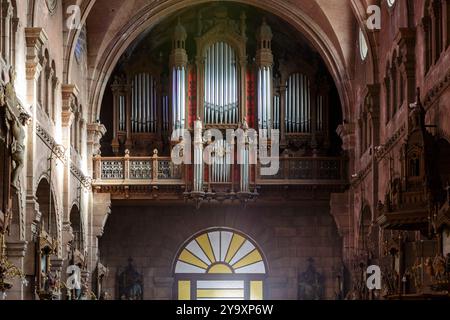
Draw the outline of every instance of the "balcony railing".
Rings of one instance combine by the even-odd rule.
[[[193,165],[175,165],[169,157],[160,157],[156,151],[152,157],[133,157],[128,154],[123,157],[94,157],[94,186],[129,185],[186,185],[186,189],[190,191],[193,180],[193,169]],[[252,189],[257,186],[272,185],[334,185],[345,184],[346,180],[345,159],[340,157],[280,157],[279,168],[277,175],[261,176],[261,169],[270,165],[250,165],[249,185]],[[211,168],[205,164],[204,186],[205,191],[218,190],[224,190],[239,191],[240,164],[231,164],[225,171],[227,179],[215,180],[211,173]]]
[[[171,184],[184,184],[182,166],[176,165],[171,161],[170,157],[159,157],[157,152],[151,157],[133,157],[127,154],[123,157],[94,157],[94,185],[115,185],[126,184],[130,185],[137,184],[135,185],[148,184],[152,185]]]
[[[257,184],[305,184],[342,183],[346,180],[345,161],[343,157],[280,157],[279,168],[277,175],[270,175],[262,176],[260,173],[262,168],[271,166],[258,164],[258,168],[256,178]]]

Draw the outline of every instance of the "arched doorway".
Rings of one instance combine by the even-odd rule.
[[[234,230],[222,228],[218,228],[202,232],[189,240],[182,248],[176,259],[174,270],[175,276],[175,286],[176,298],[180,300],[263,300],[266,295],[264,290],[267,267],[263,254],[254,241],[244,234]]]

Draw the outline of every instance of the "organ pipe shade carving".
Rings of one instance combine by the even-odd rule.
[[[182,66],[172,68],[172,113],[173,117],[172,122],[173,129],[185,129],[186,104],[186,67]]]
[[[297,73],[290,76],[286,84],[287,88],[286,93],[286,106],[285,115],[286,133],[311,133],[311,100],[310,83],[308,77],[302,74]]]
[[[131,123],[133,133],[156,133],[157,129],[157,98],[156,81],[152,75],[145,73],[136,74],[133,80]]]
[[[210,124],[234,124],[238,122],[238,80],[235,50],[231,46],[224,42],[217,42],[207,48],[205,64],[205,111],[205,123]]]
[[[260,129],[271,129],[272,123],[272,105],[273,101],[272,86],[272,67],[268,66],[259,68],[258,73],[258,124]]]

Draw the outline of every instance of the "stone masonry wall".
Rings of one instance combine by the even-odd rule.
[[[339,265],[341,260],[341,244],[336,227],[326,204],[311,205],[311,204],[277,207],[264,206],[247,208],[218,206],[204,207],[197,211],[190,206],[171,207],[161,206],[122,207],[113,204],[111,214],[106,225],[104,234],[100,241],[100,258],[103,264],[107,265],[110,271],[105,284],[108,292],[115,298],[116,275],[127,265],[127,260],[131,257],[137,270],[144,275],[144,299],[170,299],[174,298],[173,285],[173,265],[177,253],[185,242],[198,232],[214,227],[229,227],[245,233],[257,243],[266,257],[268,266],[267,284],[268,299],[297,299],[297,284],[298,274],[306,271],[309,257],[314,258],[316,267],[325,276],[326,299],[334,299],[337,284],[333,276],[333,267]]]

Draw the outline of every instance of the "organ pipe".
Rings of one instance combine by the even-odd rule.
[[[172,125],[174,129],[185,129],[186,97],[186,69],[183,65],[182,67],[174,67],[172,74],[172,110],[173,120]]]
[[[145,73],[140,73],[135,76],[133,80],[132,98],[131,119],[132,133],[155,133],[157,130],[157,103],[156,80],[151,74]]]
[[[194,124],[194,132],[195,130],[194,139],[194,192],[203,192],[203,179],[204,181],[203,174],[204,176],[203,169],[203,152],[202,129],[202,122],[197,120]]]
[[[204,112],[205,118],[205,123],[212,124],[232,124],[237,122],[237,110],[238,106],[237,97],[237,84],[236,55],[234,49],[225,42],[217,42],[211,46],[206,50],[205,71],[204,70],[205,80],[205,108]]]
[[[297,73],[290,76],[286,83],[285,106],[285,121],[286,131],[289,133],[311,133],[311,93],[309,79],[304,75]]]

